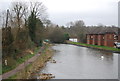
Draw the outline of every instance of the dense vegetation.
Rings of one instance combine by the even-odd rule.
[[[34,48],[42,46],[42,42],[46,39],[48,39],[53,43],[64,43],[64,41],[69,39],[69,34],[65,32],[63,28],[59,27],[58,25],[54,25],[51,21],[47,19],[44,12],[45,12],[45,8],[43,4],[39,2],[35,2],[31,3],[30,9],[28,9],[27,5],[23,2],[13,2],[12,5],[12,9],[8,9],[3,15],[2,13],[2,17],[5,18],[2,22],[3,22],[2,27],[2,61],[3,73],[8,71],[14,68],[19,64],[23,62],[30,57],[35,56],[30,54],[36,50],[36,49]],[[43,13],[44,15],[44,16],[42,15]]]
[[[4,26],[4,23],[5,21],[3,21],[2,32],[2,59],[3,73],[12,69],[16,67],[15,66],[25,61],[26,56],[27,58],[27,59],[32,56],[35,56],[30,54],[32,53],[30,52],[34,52],[36,47],[42,46],[43,35],[42,37],[43,32],[41,32],[44,28],[43,23],[39,17],[37,15],[41,9],[44,6],[40,3],[33,3],[32,2],[31,10],[29,11],[29,10],[25,3],[21,2],[13,2],[12,5],[13,6],[12,10],[7,10],[6,16],[6,22]],[[30,13],[31,14],[27,14],[26,12],[30,12]],[[33,6],[34,4],[34,7],[32,7]],[[27,17],[25,16],[28,15]],[[19,61],[22,60],[24,61]],[[40,9],[38,9],[39,7]],[[37,12],[37,14],[35,13]]]

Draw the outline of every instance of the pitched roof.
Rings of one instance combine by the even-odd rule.
[[[94,28],[90,27],[92,28],[89,27],[87,30],[87,34],[99,34],[112,33],[118,34],[118,28],[116,27],[92,27]]]

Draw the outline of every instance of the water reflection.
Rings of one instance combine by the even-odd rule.
[[[91,49],[90,48],[86,51],[91,55],[89,56],[93,56],[95,58],[105,60],[109,62],[113,62],[113,53],[99,50]]]
[[[46,66],[39,72],[42,73],[51,73],[56,76],[54,77],[57,79],[117,79],[118,77],[118,54],[113,53],[109,52],[102,51],[89,48],[82,47],[78,46],[62,44],[58,44],[58,45],[53,46],[53,49],[58,50],[53,57],[54,61],[55,59],[57,63],[52,63],[48,62]]]

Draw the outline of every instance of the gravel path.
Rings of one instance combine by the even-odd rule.
[[[10,71],[5,73],[2,75],[0,75],[1,78],[2,76],[2,79],[6,79],[15,74],[18,72],[19,72],[23,69],[28,65],[36,60],[40,54],[37,54],[31,58],[18,66],[14,69]]]

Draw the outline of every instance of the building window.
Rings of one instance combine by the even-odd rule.
[[[114,35],[114,39],[116,40],[117,39],[117,35]]]
[[[104,41],[104,36],[103,39]]]
[[[90,37],[93,38],[93,36]]]

